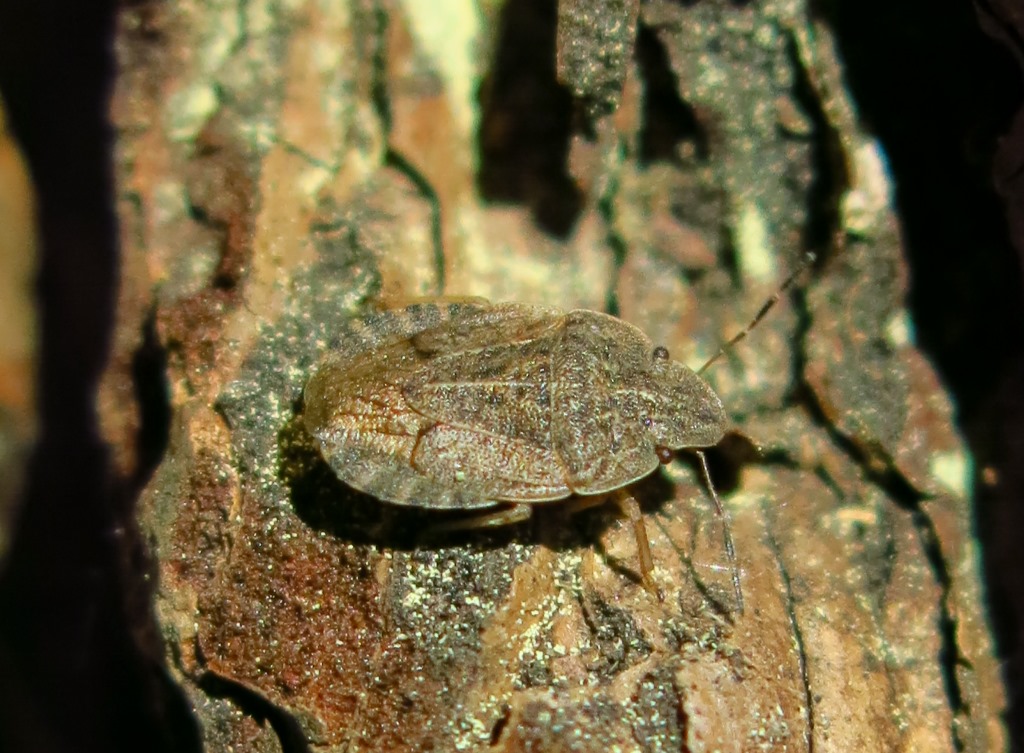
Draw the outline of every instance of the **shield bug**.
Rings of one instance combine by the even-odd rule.
[[[354,320],[341,345],[321,362],[306,386],[304,422],[333,471],[349,486],[388,502],[420,508],[489,511],[448,528],[504,525],[529,518],[533,505],[576,497],[583,507],[612,495],[630,519],[635,533],[643,583],[654,594],[653,563],[639,505],[624,489],[671,459],[674,450],[695,449],[719,516],[723,517],[726,549],[731,562],[738,609],[742,612],[742,597],[732,538],[700,448],[714,446],[724,436],[728,421],[721,401],[699,374],[754,327],[804,267],[790,276],[750,323],[697,372],[676,361],[636,327],[604,313],[511,303],[423,303]]]

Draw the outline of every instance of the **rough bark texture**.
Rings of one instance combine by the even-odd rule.
[[[142,497],[140,517],[155,560],[157,614],[171,668],[200,722],[206,750],[316,750],[1004,750],[1002,691],[981,598],[978,554],[970,532],[968,461],[939,381],[913,344],[905,311],[906,275],[884,156],[858,124],[827,29],[802,3],[538,2],[365,2],[139,4],[122,10],[117,41],[121,73],[114,102],[123,265],[116,347],[101,392],[101,419],[124,472],[137,465],[131,365],[147,321],[166,354],[172,429],[165,456]],[[719,525],[692,462],[684,456],[634,489],[645,510],[664,602],[654,601],[638,582],[630,527],[606,509],[567,518],[555,507],[513,530],[429,540],[419,535],[435,516],[387,506],[343,488],[301,430],[302,385],[347,319],[374,305],[441,293],[614,311],[696,367],[745,324],[811,246],[821,257],[806,281],[708,375],[736,425],[712,459],[737,546],[747,610],[736,613]]]
[[[4,102],[0,98],[0,572],[2,572],[11,539],[19,501],[22,497],[27,460],[37,432],[36,388],[38,339],[32,282],[36,271],[36,221],[34,207],[34,193],[20,146],[8,128]]]

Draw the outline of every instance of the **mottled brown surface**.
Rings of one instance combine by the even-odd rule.
[[[141,517],[159,572],[157,611],[172,671],[187,693],[210,750],[274,748],[264,717],[285,750],[392,750],[955,750],[1001,750],[1003,698],[980,598],[976,552],[970,536],[964,450],[950,423],[949,403],[902,327],[903,266],[884,164],[854,119],[827,30],[797,4],[646,3],[638,10],[634,57],[611,50],[604,66],[580,66],[611,38],[607,27],[579,36],[588,3],[561,3],[557,14],[513,1],[484,23],[468,5],[440,23],[413,2],[227,11],[198,4],[123,11],[120,55],[125,71],[116,98],[127,269],[140,270],[122,295],[155,307],[156,331],[167,351],[173,426],[168,450],[143,499]],[[732,609],[729,568],[715,516],[686,456],[637,487],[666,599],[658,603],[638,582],[630,527],[604,509],[566,519],[557,507],[510,531],[423,540],[432,515],[381,504],[340,485],[301,426],[302,389],[315,364],[375,300],[441,293],[596,309],[612,308],[695,367],[752,315],[798,260],[804,242],[827,249],[805,285],[708,374],[740,436],[712,458],[731,516],[747,605],[742,617]],[[553,68],[540,71],[511,53],[531,29],[557,44],[561,84],[604,105],[567,118]],[[479,159],[485,194],[504,176],[513,205],[486,204],[473,181]],[[126,306],[121,332],[139,331],[146,305]],[[108,436],[116,443],[131,419],[113,411]],[[631,5],[615,12],[629,30]]]
[[[2,570],[17,514],[17,504],[22,494],[27,461],[37,430],[36,402],[37,352],[37,327],[33,283],[36,267],[36,234],[35,195],[20,147],[7,127],[4,103],[0,97],[0,572]]]

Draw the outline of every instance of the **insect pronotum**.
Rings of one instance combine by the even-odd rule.
[[[529,518],[533,505],[576,497],[579,507],[613,497],[633,524],[644,586],[657,595],[650,549],[639,505],[625,488],[670,460],[675,450],[694,450],[723,528],[738,611],[743,612],[742,591],[728,519],[712,483],[705,455],[699,450],[719,443],[729,424],[720,399],[700,375],[757,324],[813,258],[809,255],[744,329],[696,372],[673,359],[636,327],[604,313],[511,303],[423,303],[354,320],[342,344],[322,361],[305,387],[305,427],[319,442],[323,456],[340,479],[356,489],[395,504],[435,509],[493,510],[445,528],[506,525]]]

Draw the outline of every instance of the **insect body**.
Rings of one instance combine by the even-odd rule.
[[[499,507],[498,511],[479,519],[482,525],[504,524],[528,517],[533,504],[613,493],[650,473],[676,449],[714,446],[723,436],[727,421],[721,401],[706,382],[631,324],[601,313],[518,304],[421,304],[360,319],[352,336],[322,362],[305,388],[305,426],[320,444],[325,459],[344,483],[388,502],[426,508],[470,510]],[[650,554],[638,505],[620,490],[618,500],[634,522],[645,585],[652,586]]]

